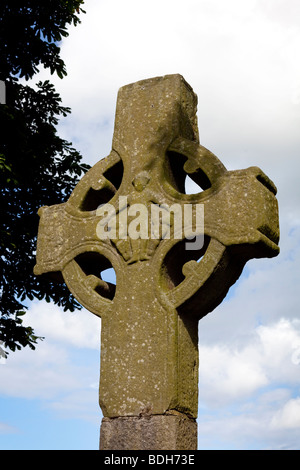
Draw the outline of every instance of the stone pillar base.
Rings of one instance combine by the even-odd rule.
[[[135,417],[124,417],[110,418],[104,417],[102,421],[100,435],[100,450],[197,450],[197,424],[195,419],[192,419],[181,413],[176,414],[158,415]]]

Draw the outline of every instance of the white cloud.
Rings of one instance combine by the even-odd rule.
[[[219,345],[208,347],[206,346],[200,347],[200,399],[211,406],[215,406],[221,403],[231,402],[248,397],[259,388],[267,384],[268,380],[260,363],[255,361],[255,358],[250,355],[246,348],[241,352],[235,350],[231,350],[227,347]]]
[[[261,326],[256,329],[263,349],[262,353],[264,357],[265,366],[269,371],[269,375],[276,380],[286,381],[300,383],[300,375],[295,373],[297,364],[293,361],[294,353],[300,346],[300,320],[296,319],[292,321],[285,319],[281,319],[279,322],[273,325]]]
[[[45,337],[81,348],[86,348],[99,349],[100,339],[101,320],[97,317],[85,309],[73,312],[66,312],[52,303],[48,303],[44,301],[34,301],[30,306],[23,324],[33,326],[37,335]]]
[[[199,418],[199,449],[231,449],[235,450],[254,449],[261,450],[292,449],[296,450],[299,449],[299,427],[284,427],[277,420],[276,427],[274,424],[274,416],[285,404],[284,400],[288,400],[288,390],[275,390],[260,396],[258,400],[255,400],[230,407],[223,408],[216,413],[208,412],[200,409]]]
[[[281,409],[277,411],[272,420],[271,426],[277,429],[289,429],[298,428],[300,432],[300,397],[293,399],[289,400]]]
[[[43,341],[39,341],[35,351],[28,348],[9,354],[6,364],[1,367],[0,393],[2,396],[36,400],[45,408],[50,409],[61,416],[100,422],[100,409],[98,405],[98,388],[94,385],[99,382],[100,368],[100,320],[84,309],[75,313],[65,312],[53,304],[35,301],[31,303],[27,314],[24,318],[24,323],[34,328],[36,334],[46,337]]]
[[[211,342],[200,347],[200,381],[199,424],[199,444],[201,448],[231,448],[235,449],[252,448],[260,449],[299,448],[300,398],[293,398],[292,394],[298,394],[300,385],[300,367],[298,362],[293,361],[293,354],[300,344],[300,323],[298,319],[290,320],[283,318],[273,324],[257,326],[251,335],[244,336],[240,342],[224,338],[223,342]]]
[[[300,320],[292,322],[286,319],[281,319],[273,325],[258,326],[253,335],[243,339],[243,344],[239,346],[235,343],[231,344],[224,339],[223,343],[200,345],[200,401],[213,407],[246,399],[255,392],[260,391],[265,387],[273,384],[281,384],[281,386],[300,386],[300,369],[293,359],[294,348],[299,348],[300,342]]]
[[[78,376],[74,376],[74,370],[76,366],[71,364],[69,355],[65,348],[60,347],[56,344],[51,344],[42,341],[34,352],[26,348],[22,353],[18,352],[10,354],[6,364],[1,370],[1,374],[0,393],[9,396],[27,398],[49,399],[57,394],[79,386]]]

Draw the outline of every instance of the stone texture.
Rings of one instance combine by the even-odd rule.
[[[251,258],[272,257],[278,254],[279,227],[275,186],[259,168],[253,167],[244,170],[228,171],[217,157],[199,143],[196,113],[198,100],[191,88],[180,75],[170,75],[141,81],[121,88],[118,95],[112,150],[109,156],[97,163],[81,180],[65,204],[41,208],[35,273],[65,282],[79,302],[102,320],[100,394],[100,403],[104,416],[108,418],[143,416],[146,411],[155,420],[173,410],[193,418],[197,418],[198,388],[198,321],[218,305],[241,273],[246,262]],[[162,236],[132,239],[120,221],[124,211],[130,211],[134,204],[142,204],[149,209],[152,205],[175,204],[182,208],[187,204],[192,204],[194,216],[198,204],[204,204],[204,231],[198,233],[204,235],[204,246],[198,250],[186,250],[184,240],[177,240],[173,231],[169,240]],[[110,204],[119,216],[118,235],[104,240],[99,239],[98,232],[102,220],[97,209],[100,204]],[[184,182],[187,174],[203,189],[197,194],[185,195]],[[102,280],[101,272],[111,266],[115,269],[116,275],[116,287]],[[108,420],[104,422],[107,429],[114,429]],[[143,422],[134,420],[134,429]]]
[[[196,421],[178,413],[177,415],[157,415],[137,417],[103,418],[100,437],[100,450],[197,450],[197,425]]]

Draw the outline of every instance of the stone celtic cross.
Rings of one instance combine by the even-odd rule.
[[[251,258],[277,256],[279,235],[276,187],[258,167],[228,172],[216,156],[199,144],[196,113],[197,99],[191,88],[180,75],[171,75],[142,81],[122,87],[118,95],[112,150],[109,156],[98,162],[81,180],[66,203],[39,209],[40,219],[35,274],[61,277],[77,300],[90,311],[102,319],[101,339],[100,405],[104,416],[101,427],[101,449],[174,449],[197,449],[198,361],[198,321],[217,306],[240,275],[245,264]],[[204,215],[203,223],[191,225],[178,237],[173,228],[181,208],[183,214],[186,206],[190,206],[193,222],[200,206]],[[199,185],[199,194],[185,194],[185,180],[187,175]],[[116,274],[116,286],[101,279],[101,272],[112,266]],[[153,230],[150,207],[160,207],[159,225]],[[134,207],[149,213],[149,220],[139,216]],[[162,222],[164,210],[171,215],[167,226]],[[135,225],[137,236],[130,236],[130,223]],[[196,236],[194,247],[187,239]],[[186,220],[181,217],[177,230]]]

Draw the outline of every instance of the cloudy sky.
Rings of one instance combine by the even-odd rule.
[[[86,0],[82,25],[70,29],[70,36],[62,43],[62,55],[68,70],[68,77],[63,80],[52,78],[66,105],[72,107],[72,115],[59,124],[59,133],[81,151],[85,161],[92,165],[110,152],[117,92],[121,86],[141,79],[173,73],[181,73],[198,95],[198,117],[201,143],[219,157],[229,170],[258,166],[276,183],[280,210],[281,254],[275,259],[251,260],[221,306],[200,322],[200,383],[198,427],[199,449],[300,449],[300,318],[299,295],[300,229],[299,190],[300,108],[300,4],[298,0],[185,0],[153,0],[149,3],[133,0]],[[11,355],[5,364],[0,364],[0,449],[97,449],[101,416],[97,401],[100,360],[100,321],[87,311],[63,313],[56,306],[34,301],[25,320],[45,339],[34,352],[27,350]],[[41,72],[40,79],[50,78]]]

